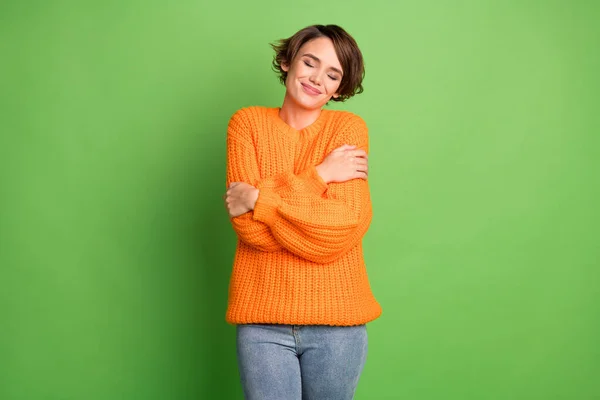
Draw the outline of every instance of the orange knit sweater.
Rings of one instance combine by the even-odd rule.
[[[372,220],[372,211],[368,183],[363,179],[355,179],[341,183],[326,184],[317,173],[315,167],[334,149],[344,144],[353,144],[368,151],[368,131],[363,119],[349,112],[324,110],[313,124],[299,131],[292,128],[279,117],[279,108],[249,107],[240,110],[233,115],[229,123],[227,135],[227,186],[232,182],[245,182],[259,188],[259,195],[254,210],[230,220],[238,238],[230,284],[226,321],[232,324],[265,323],[308,325],[331,325],[346,326],[362,324],[376,319],[381,313],[381,308],[371,291],[363,256],[362,239]]]

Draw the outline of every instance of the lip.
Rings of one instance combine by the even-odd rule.
[[[302,86],[304,91],[308,94],[314,96],[322,94],[320,93],[322,92],[317,89],[312,87],[312,86],[302,83],[301,84]]]

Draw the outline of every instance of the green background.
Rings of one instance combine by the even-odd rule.
[[[5,1],[0,4],[0,400],[58,399],[242,399],[235,357],[234,328],[224,322],[228,282],[236,240],[221,200],[225,187],[225,138],[228,119],[236,109],[251,105],[280,106],[284,91],[270,67],[272,55],[268,43],[313,23],[336,23],[346,28],[358,41],[366,60],[365,93],[334,107],[358,112],[369,124],[371,141],[370,177],[375,218],[364,242],[372,289],[384,309],[382,317],[368,326],[371,347],[356,399],[470,400],[600,399],[600,323],[598,206],[600,5],[592,1],[278,1],[259,0],[252,2],[160,1],[32,2]]]

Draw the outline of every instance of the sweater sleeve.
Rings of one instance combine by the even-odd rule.
[[[350,250],[360,242],[368,229],[372,218],[372,207],[367,179],[353,179],[345,182],[329,184],[326,196],[320,196],[310,192],[299,192],[289,193],[285,197],[272,188],[258,183],[259,196],[252,214],[253,220],[261,222],[270,228],[274,239],[286,249],[299,256],[317,263],[327,263],[335,260]],[[368,130],[363,120],[357,117],[352,124],[338,133],[339,146],[343,143],[354,144],[368,152]]]
[[[245,120],[243,112],[239,111],[234,114],[229,123],[227,137],[227,171],[226,184],[227,188],[232,182],[245,182],[256,187],[260,186],[279,194],[285,197],[291,193],[310,193],[320,196],[327,190],[328,186],[318,174],[313,165],[298,175],[288,172],[281,173],[274,176],[261,179],[256,156],[256,150],[252,144],[248,124]],[[273,235],[270,228],[262,222],[253,219],[253,211],[230,219],[232,225],[239,239],[245,243],[261,251],[270,252],[278,251],[284,248]]]

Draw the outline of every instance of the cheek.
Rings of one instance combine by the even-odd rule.
[[[297,65],[295,69],[295,75],[298,77],[302,77],[307,75],[308,73],[309,67],[308,67],[303,64],[301,65]]]
[[[301,69],[297,68],[292,68],[288,71],[287,78],[287,82],[293,85],[296,80],[300,77],[302,77],[302,73]]]
[[[337,81],[330,81],[330,82],[328,86],[328,93],[332,95],[336,93],[338,90],[340,86],[340,82],[339,80]]]

